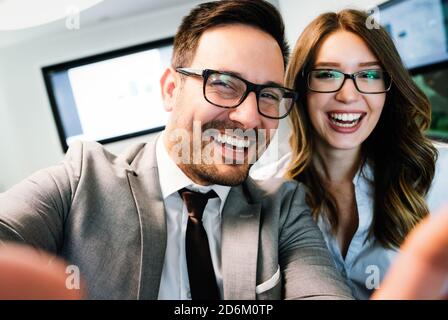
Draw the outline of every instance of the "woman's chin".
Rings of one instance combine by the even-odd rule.
[[[330,139],[326,141],[327,146],[331,148],[331,149],[342,150],[355,150],[360,148],[364,140],[362,139],[356,138],[354,137],[352,138],[347,137],[343,139]]]

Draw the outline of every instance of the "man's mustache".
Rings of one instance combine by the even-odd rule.
[[[257,128],[249,129],[245,129],[244,126],[237,122],[231,121],[226,121],[214,120],[203,124],[201,128],[202,132],[209,130],[215,130],[221,132],[219,133],[228,134],[233,137],[241,139],[249,138],[249,141],[255,142],[258,140],[259,134]]]

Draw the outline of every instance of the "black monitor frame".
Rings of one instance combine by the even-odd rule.
[[[110,51],[85,57],[70,61],[42,67],[41,69],[54,120],[56,124],[59,138],[64,154],[68,149],[68,147],[61,116],[57,106],[57,102],[53,90],[50,74],[54,72],[64,71],[68,69],[102,61],[148,50],[160,47],[172,45],[174,41],[174,37],[171,37],[162,39]],[[99,140],[98,143],[105,144],[123,140],[148,134],[164,130],[165,126],[158,127],[105,139]]]

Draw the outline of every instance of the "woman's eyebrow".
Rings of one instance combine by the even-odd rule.
[[[316,68],[317,66],[322,67],[338,67],[342,64],[334,62],[333,62],[319,62],[315,64]]]
[[[379,61],[368,61],[370,62],[365,62],[359,63],[359,66],[379,66],[381,65]]]
[[[341,65],[340,63],[334,62],[319,62],[314,65],[317,67],[340,67]],[[378,61],[368,61],[366,62],[362,62],[358,64],[358,65],[362,67],[371,66],[379,66],[382,64]]]

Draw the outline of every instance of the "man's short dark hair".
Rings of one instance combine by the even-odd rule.
[[[183,20],[177,31],[174,41],[174,48],[172,62],[173,67],[186,67],[190,65],[194,57],[201,35],[210,28],[222,25],[237,24],[242,24],[252,26],[261,30],[272,36],[277,42],[282,52],[285,66],[286,67],[289,54],[289,47],[285,39],[283,19],[277,9],[271,4],[263,0],[222,0],[211,2],[203,3],[194,8]]]

